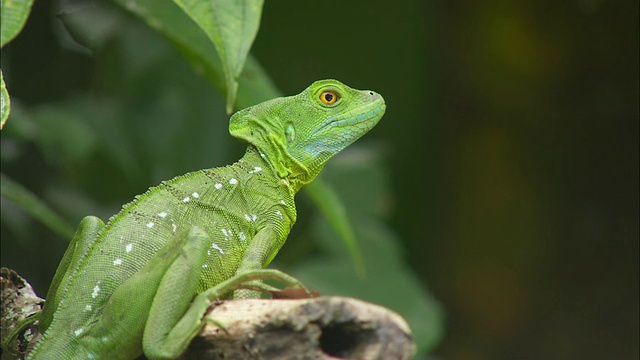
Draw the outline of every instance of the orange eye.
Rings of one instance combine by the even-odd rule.
[[[321,101],[325,104],[328,105],[332,105],[339,99],[339,95],[336,92],[332,91],[324,91],[320,96]]]

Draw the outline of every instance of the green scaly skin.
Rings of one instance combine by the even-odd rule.
[[[270,263],[284,243],[296,219],[294,196],[301,187],[314,179],[329,159],[375,126],[386,110],[383,98],[374,92],[355,90],[335,80],[323,80],[314,83],[298,95],[274,99],[237,112],[230,120],[230,134],[249,143],[246,154],[233,165],[193,172],[162,183],[134,199],[106,224],[96,217],[86,217],[81,223],[55,275],[38,325],[44,335],[27,359],[132,359],[143,353],[150,359],[173,359],[179,356],[205,324],[202,318],[211,301],[252,281],[270,278],[297,285],[295,279],[274,270],[261,270]],[[252,293],[235,292],[236,297]]]

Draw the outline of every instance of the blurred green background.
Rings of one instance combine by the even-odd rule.
[[[376,302],[420,299],[425,316],[409,320],[419,334],[428,334],[419,357],[450,359],[633,359],[639,358],[639,212],[638,199],[639,137],[639,44],[638,1],[575,0],[567,1],[428,1],[306,2],[279,0],[265,3],[260,31],[251,51],[282,93],[294,94],[319,78],[336,78],[354,87],[374,89],[384,95],[389,109],[380,124],[323,174],[345,200],[367,263],[368,277],[361,291],[377,287],[376,279],[393,282],[398,271],[417,292],[391,291],[367,299]],[[40,196],[74,226],[87,213],[106,219],[134,196],[162,180],[191,170],[227,164],[239,158],[244,146],[228,136],[224,100],[165,39],[129,13],[99,1],[36,1],[24,31],[2,50],[2,67],[12,101],[12,114],[2,133],[2,172]],[[14,268],[31,282],[42,297],[64,249],[65,242],[2,199],[2,265]],[[305,194],[301,195],[300,217],[278,265],[301,273],[308,282],[333,272],[348,272],[348,256],[333,262],[312,254],[344,251],[337,244],[308,246],[307,236],[333,238],[318,215]],[[391,261],[369,254],[376,249],[390,253]],[[98,7],[101,16],[86,15]]]

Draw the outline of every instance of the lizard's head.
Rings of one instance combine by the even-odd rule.
[[[301,186],[312,181],[330,158],[355,141],[375,126],[384,114],[386,107],[384,100],[379,94],[368,90],[357,90],[349,87],[336,80],[321,80],[314,83],[298,95],[271,100],[241,111],[231,118],[230,131],[233,136],[243,139],[254,145],[267,155],[282,177],[287,177]]]

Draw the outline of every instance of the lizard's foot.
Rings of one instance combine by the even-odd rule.
[[[312,293],[297,279],[285,273],[278,270],[268,269],[259,269],[242,272],[219,284],[212,288],[205,291],[207,297],[211,300],[225,296],[233,291],[234,293],[233,298],[254,298],[259,297],[263,293],[269,294],[273,297],[279,297],[278,295],[291,288],[302,294],[307,294],[307,297],[312,297]],[[263,283],[263,280],[272,280],[284,284],[286,288],[285,290]]]

